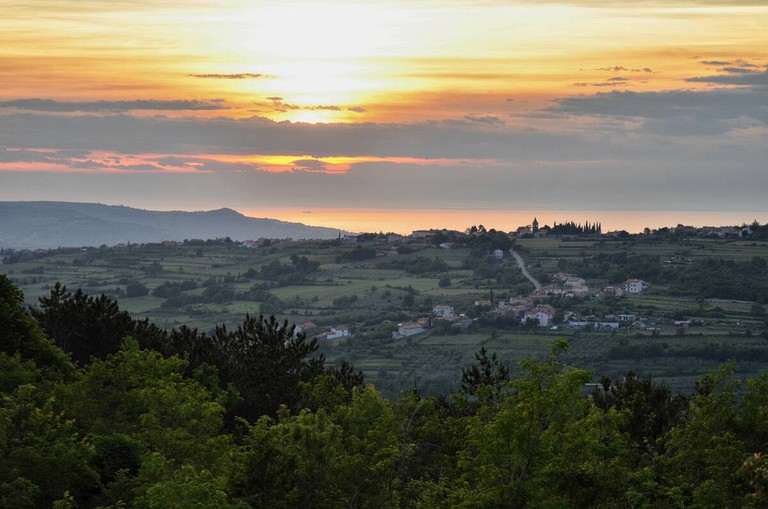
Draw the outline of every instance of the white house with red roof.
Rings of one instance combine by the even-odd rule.
[[[543,304],[530,309],[525,312],[522,321],[524,322],[529,319],[538,321],[539,325],[543,327],[549,326],[553,319],[555,314],[555,310],[551,305]]]
[[[421,322],[414,322],[412,323],[403,323],[399,324],[396,332],[393,332],[393,339],[400,339],[409,337],[426,331],[427,327]]]

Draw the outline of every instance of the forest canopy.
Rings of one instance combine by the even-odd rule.
[[[1,508],[64,507],[277,507],[431,508],[446,507],[766,507],[766,462],[762,455],[768,439],[768,374],[740,383],[728,363],[701,379],[690,395],[674,394],[667,386],[631,373],[615,381],[606,377],[589,386],[592,374],[562,362],[569,343],[555,340],[546,356],[526,360],[512,370],[483,348],[463,373],[462,390],[447,397],[423,397],[416,388],[388,401],[351,365],[327,366],[313,341],[272,317],[248,317],[235,329],[219,326],[211,336],[185,327],[168,332],[129,316],[106,298],[93,298],[58,287],[30,314],[24,306],[21,292],[0,275],[0,504]]]

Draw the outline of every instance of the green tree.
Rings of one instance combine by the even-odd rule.
[[[469,367],[462,370],[461,386],[463,391],[468,394],[475,395],[480,395],[484,387],[486,391],[490,390],[492,394],[498,395],[502,388],[509,380],[509,369],[504,363],[498,360],[496,353],[494,353],[489,357],[486,348],[482,347],[475,355],[476,362]]]
[[[745,458],[745,445],[738,435],[738,383],[734,378],[733,365],[725,365],[713,373],[702,378],[698,385],[697,393],[691,399],[688,418],[670,431],[666,438],[664,454],[657,456],[654,466],[659,487],[652,502],[656,504],[672,504],[689,503],[692,507],[709,508],[723,508],[738,507],[740,495],[747,492],[748,488],[737,473]]]
[[[582,387],[589,378],[588,372],[563,366],[558,358],[567,348],[567,343],[558,340],[553,346],[549,357],[544,360],[521,361],[521,374],[509,381],[509,392],[502,393],[499,403],[484,403],[476,414],[467,418],[467,444],[459,456],[459,476],[452,492],[453,504],[482,507],[597,507],[617,497],[617,490],[610,486],[618,482],[610,473],[610,469],[621,462],[622,440],[615,427],[616,413],[605,416],[596,410],[582,393]]]
[[[631,460],[639,464],[643,462],[647,463],[663,446],[662,440],[671,429],[682,422],[686,418],[688,409],[688,399],[680,394],[675,395],[667,384],[655,383],[649,378],[639,378],[631,369],[620,381],[612,382],[608,376],[602,376],[599,387],[592,391],[592,399],[596,406],[605,412],[613,408],[625,412],[626,418],[622,425],[622,431],[626,432],[630,441],[633,455]]]
[[[147,487],[143,494],[136,500],[136,506],[151,509],[177,509],[184,508],[207,509],[231,509],[248,507],[243,504],[231,502],[226,490],[226,479],[214,475],[206,469],[200,469],[188,464],[178,469],[173,469],[167,465],[163,465],[163,470],[171,473],[163,479]]]
[[[136,281],[132,281],[126,285],[125,292],[127,298],[138,297],[145,296],[149,294],[148,288],[142,283]]]
[[[30,385],[20,386],[11,396],[3,396],[0,400],[0,489],[1,507],[49,507],[68,492],[79,502],[86,500],[98,488],[98,475],[89,464],[92,448],[89,443],[81,438],[73,422],[54,407],[54,402],[50,395],[42,392]]]
[[[32,310],[32,315],[60,348],[70,353],[75,361],[82,364],[92,356],[102,358],[117,351],[124,338],[133,332],[133,321],[128,313],[119,309],[117,302],[104,295],[97,297],[88,296],[79,289],[73,294],[67,291],[65,286],[56,283],[48,296],[40,297],[40,310]]]
[[[221,433],[228,394],[219,390],[217,381],[212,387],[205,387],[198,381],[184,377],[187,362],[176,357],[165,358],[156,352],[140,350],[136,340],[127,340],[120,351],[103,360],[95,359],[81,379],[60,389],[57,405],[76,421],[79,428],[88,433],[110,436],[115,433],[126,435],[139,442],[144,450],[155,451],[172,460],[203,466],[211,469],[225,459],[221,453],[229,448],[230,438]]]
[[[231,332],[224,325],[217,327],[213,340],[224,360],[220,368],[223,378],[233,383],[243,397],[243,401],[240,407],[240,415],[252,421],[263,415],[275,415],[281,404],[295,409],[301,397],[300,382],[310,380],[322,372],[324,359],[321,355],[315,362],[308,357],[319,348],[316,339],[307,340],[305,333],[294,334],[295,325],[289,326],[287,320],[281,325],[273,315],[266,320],[262,314],[258,319],[246,314],[244,322]]]
[[[342,431],[322,409],[316,413],[306,410],[295,416],[289,416],[285,411],[276,422],[266,416],[261,418],[251,427],[243,445],[242,464],[232,482],[233,493],[253,507],[288,508],[300,507],[313,508],[331,508],[347,506],[341,488],[343,480],[340,470],[346,459],[342,457],[341,442]]]
[[[23,293],[11,283],[7,276],[0,274],[0,363],[4,368],[0,373],[0,388],[9,391],[17,385],[20,380],[29,380],[28,375],[22,375],[21,372],[28,372],[29,376],[36,377],[31,372],[34,366],[30,362],[41,368],[49,368],[64,373],[71,373],[73,368],[69,359],[43,332],[23,307]],[[9,359],[16,355],[19,356],[16,361]],[[17,378],[13,378],[15,371]]]
[[[385,508],[396,507],[402,491],[404,487],[401,466],[404,459],[412,450],[413,445],[402,432],[403,423],[395,413],[392,404],[386,400],[371,385],[362,390],[354,389],[351,403],[336,408],[332,418],[344,431],[341,440],[341,446],[344,454],[341,471],[343,481],[344,506],[361,509],[366,508]]]

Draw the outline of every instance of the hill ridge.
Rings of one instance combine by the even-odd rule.
[[[339,229],[319,227],[267,218],[253,218],[227,207],[205,211],[161,211],[98,203],[46,201],[0,201],[0,248],[22,249],[114,245],[127,242],[136,243],[158,242],[167,240],[204,239],[229,237],[239,241],[261,238],[292,238],[296,239],[325,238],[337,238]]]

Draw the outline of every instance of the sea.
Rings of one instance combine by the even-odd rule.
[[[642,232],[646,228],[655,229],[681,225],[698,227],[711,226],[739,226],[757,221],[761,224],[768,222],[768,209],[760,211],[724,211],[594,210],[547,210],[427,209],[325,208],[308,208],[304,209],[259,209],[239,210],[246,216],[268,218],[301,223],[312,226],[323,226],[356,233],[375,232],[409,234],[415,230],[434,229],[445,229],[462,231],[474,225],[496,230],[511,231],[521,226],[530,225],[535,218],[541,226],[572,221],[576,223],[600,223],[603,232],[623,230],[632,233]]]

